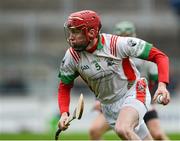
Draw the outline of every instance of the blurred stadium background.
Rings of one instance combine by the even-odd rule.
[[[68,46],[65,40],[63,28],[64,21],[71,12],[85,9],[89,9],[97,11],[101,17],[103,25],[102,32],[112,33],[112,28],[115,23],[124,20],[128,20],[134,22],[137,28],[137,36],[152,43],[166,53],[170,58],[170,84],[168,87],[171,93],[172,98],[172,102],[166,107],[158,105],[159,116],[162,123],[162,128],[170,135],[171,139],[180,139],[180,113],[179,109],[180,105],[180,32],[180,13],[179,6],[180,0],[0,0],[0,139],[20,139],[16,135],[24,135],[21,139],[53,139],[52,136],[56,127],[54,125],[57,121],[55,120],[58,115],[57,95],[58,77],[58,71],[60,62]],[[69,135],[73,132],[77,132],[87,134],[90,123],[98,113],[91,111],[93,105],[94,97],[81,80],[78,79],[74,89],[73,87],[71,110],[76,103],[80,92],[84,93],[85,99],[85,111],[81,121],[74,121],[69,129],[65,134]],[[40,136],[29,137],[35,134]],[[174,138],[172,134],[178,135]],[[76,139],[72,137],[67,139]]]

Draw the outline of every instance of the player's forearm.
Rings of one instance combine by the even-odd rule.
[[[60,82],[58,90],[58,103],[60,111],[61,114],[65,112],[69,113],[70,96],[70,91],[73,85],[74,84],[65,84],[62,82]]]
[[[158,70],[158,80],[159,82],[163,82],[167,84],[169,83],[169,58],[162,52],[156,48],[153,47],[150,51],[149,55],[148,60],[153,62],[157,64]]]

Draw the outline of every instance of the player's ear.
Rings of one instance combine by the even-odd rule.
[[[88,37],[89,35],[90,40],[94,39],[96,35],[96,31],[94,29],[90,29],[88,32]]]

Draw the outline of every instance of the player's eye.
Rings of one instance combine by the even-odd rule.
[[[75,28],[71,28],[69,29],[70,33],[71,33],[75,34],[83,32],[82,31],[82,30]]]

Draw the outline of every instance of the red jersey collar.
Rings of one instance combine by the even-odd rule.
[[[100,35],[98,39],[98,40],[94,46],[89,49],[86,50],[87,52],[92,53],[97,49],[101,49],[103,46],[105,42],[105,40],[103,35]]]

